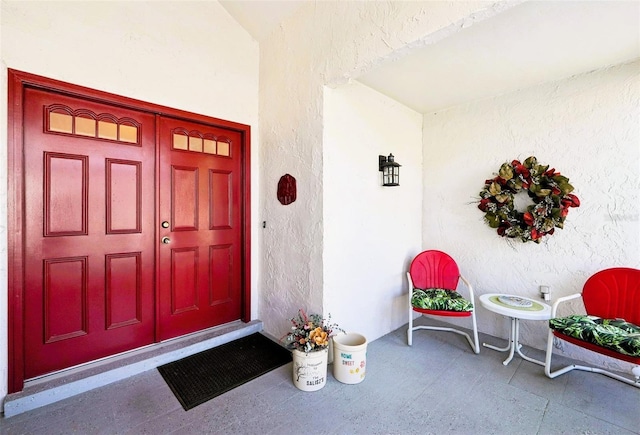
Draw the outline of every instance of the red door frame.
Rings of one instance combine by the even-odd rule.
[[[243,254],[242,292],[243,298],[241,320],[248,323],[251,319],[251,248],[250,145],[250,126],[158,105],[15,70],[8,68],[8,121],[7,125],[8,171],[8,325],[8,393],[20,392],[24,386],[24,276],[24,185],[23,136],[22,132],[24,91],[27,87],[56,92],[145,112],[198,122],[237,131],[242,135],[242,218]],[[156,145],[156,186],[159,178],[159,147]],[[159,193],[156,191],[156,211],[158,206]],[[159,228],[156,224],[156,239],[159,234]],[[156,255],[157,260],[159,248],[157,244]],[[158,270],[156,270],[156,282],[158,282]],[[156,144],[159,139],[156,134]]]

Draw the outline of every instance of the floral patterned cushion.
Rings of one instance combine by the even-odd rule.
[[[567,317],[551,319],[548,325],[553,329],[563,334],[613,350],[622,354],[636,357],[640,357],[640,327],[634,324],[625,321],[621,319],[603,319],[595,316],[577,315],[572,315]]]
[[[459,292],[442,289],[434,288],[432,289],[414,289],[411,298],[411,303],[413,307],[422,309],[448,311],[473,311],[473,304],[458,293]]]

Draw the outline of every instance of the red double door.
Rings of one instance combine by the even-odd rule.
[[[241,159],[242,148],[240,132],[35,89],[24,90],[24,176],[24,374],[27,379],[241,318],[243,265]]]

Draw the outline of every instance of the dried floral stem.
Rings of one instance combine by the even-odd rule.
[[[286,343],[289,348],[307,352],[322,350],[328,347],[330,337],[336,331],[345,332],[336,324],[331,322],[331,315],[326,320],[320,314],[312,314],[308,315],[303,309],[300,309],[296,317],[291,319],[292,326],[290,332],[283,337]]]

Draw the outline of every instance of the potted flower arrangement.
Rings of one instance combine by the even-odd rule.
[[[293,380],[296,387],[304,391],[315,391],[321,389],[326,383],[326,379],[328,356],[328,348],[332,334],[336,331],[344,331],[335,324],[331,322],[330,317],[325,320],[321,314],[308,314],[300,308],[296,317],[291,319],[292,326],[290,331],[285,337],[285,342],[288,348],[292,349],[293,361]]]

